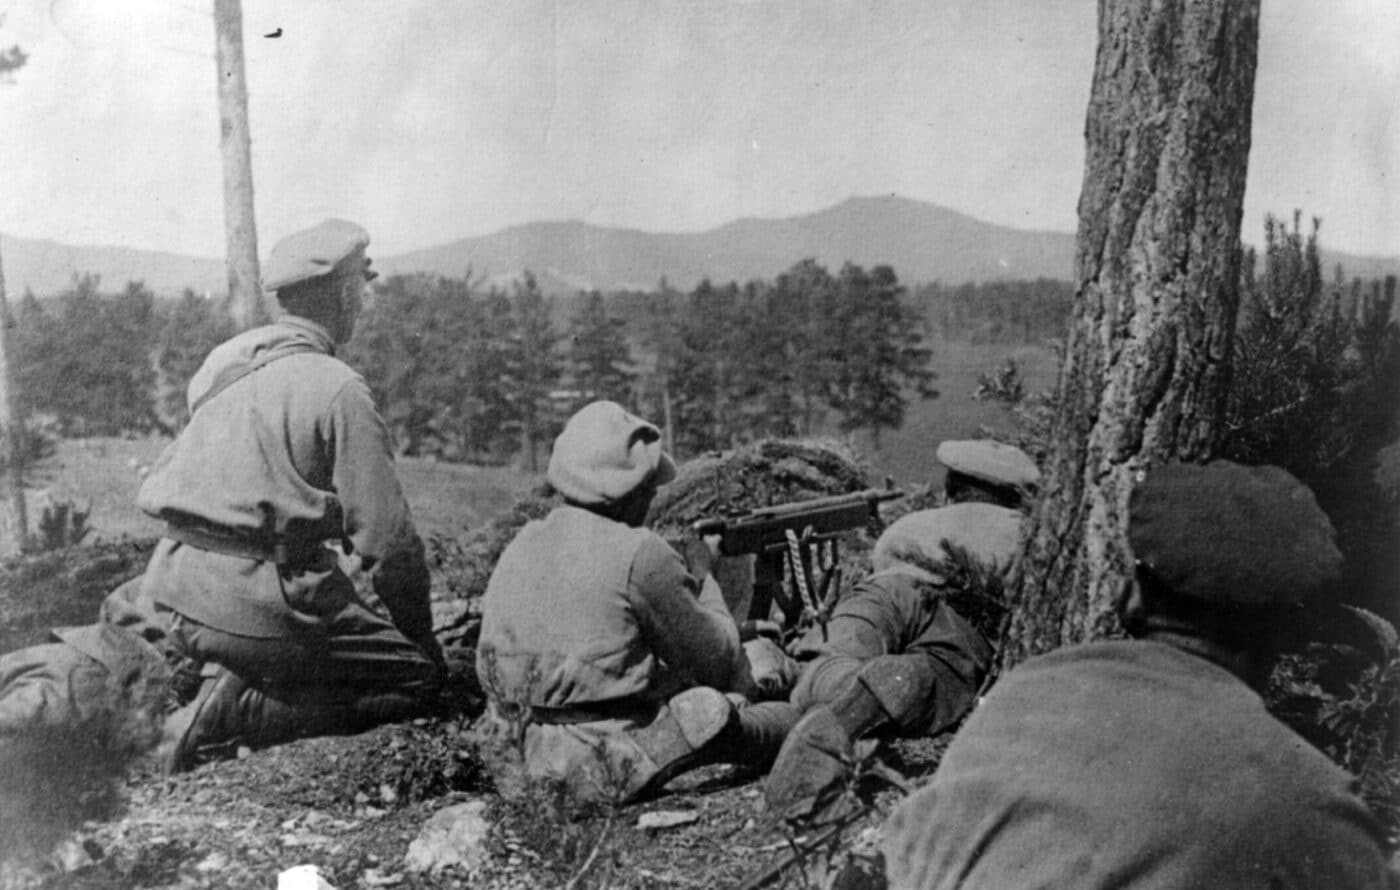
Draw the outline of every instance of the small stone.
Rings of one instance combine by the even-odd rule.
[[[638,820],[636,827],[643,830],[657,830],[670,828],[694,822],[699,819],[699,812],[692,810],[686,811],[660,811],[644,813]]]
[[[443,808],[430,818],[417,837],[410,844],[403,862],[408,869],[419,872],[437,872],[450,866],[459,866],[472,871],[486,859],[485,843],[489,827],[484,815],[486,807],[485,801],[475,800]]]

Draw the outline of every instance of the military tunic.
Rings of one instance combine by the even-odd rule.
[[[301,349],[236,380],[193,412],[188,425],[159,458],[138,494],[139,507],[171,528],[155,550],[143,578],[144,594],[176,615],[171,634],[197,657],[225,664],[238,673],[286,684],[326,683],[375,687],[425,684],[434,674],[428,575],[421,546],[393,466],[389,435],[362,377],[334,356],[335,344],[324,327],[289,314],[273,324],[245,332],[215,348],[191,380],[187,398],[195,407],[229,368],[252,362],[272,350]],[[298,555],[292,565],[185,543],[183,529],[237,541],[286,541]],[[335,543],[371,574],[375,591],[391,614],[390,624],[360,603],[336,556],[324,543]]]
[[[1201,888],[1378,888],[1387,886],[1377,826],[1346,773],[1267,713],[1259,696],[1229,671],[1199,656],[1156,641],[1114,641],[1067,648],[1028,661],[1003,678],[961,728],[931,781],[897,808],[886,827],[886,855],[892,888]]]
[[[993,649],[984,637],[947,603],[936,586],[900,570],[886,570],[867,577],[839,602],[825,628],[813,626],[793,647],[793,655],[806,663],[791,698],[804,711],[816,704],[831,703],[854,682],[862,667],[874,658],[898,658],[911,681],[897,702],[885,695],[881,701],[898,727],[907,734],[936,734],[954,725],[971,706],[992,659]]]
[[[737,628],[712,577],[699,581],[689,574],[681,557],[652,530],[630,527],[574,505],[564,505],[524,527],[501,555],[483,600],[483,623],[477,659],[478,674],[494,705],[526,710],[530,714],[524,740],[526,764],[533,774],[567,780],[584,794],[605,797],[624,795],[642,784],[656,769],[627,734],[659,718],[668,698],[692,685],[710,686],[725,692],[746,692],[752,682]]]

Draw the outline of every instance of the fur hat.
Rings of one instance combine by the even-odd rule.
[[[1203,465],[1176,463],[1150,468],[1130,498],[1129,541],[1136,559],[1175,596],[1218,605],[1249,608],[1303,601],[1340,576],[1342,557],[1334,541],[1334,527],[1318,505],[1311,491],[1286,471],[1274,466],[1247,466],[1220,460]]]
[[[661,432],[656,426],[631,414],[613,401],[596,401],[581,409],[571,417],[555,441],[547,472],[548,481],[568,500],[585,505],[604,505],[618,501],[649,480],[658,486],[676,478],[675,462],[660,448]]]

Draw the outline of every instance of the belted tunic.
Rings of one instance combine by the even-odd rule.
[[[272,324],[244,332],[215,348],[192,378],[186,395],[194,410],[187,426],[156,462],[138,494],[138,507],[169,525],[144,574],[147,592],[156,602],[209,627],[245,637],[276,638],[295,633],[336,613],[354,599],[350,583],[323,542],[336,542],[373,575],[375,589],[400,630],[411,639],[428,639],[431,631],[427,572],[422,549],[394,468],[389,435],[363,378],[335,356],[335,343],[323,326],[290,314]],[[294,352],[236,380],[200,406],[200,402],[231,368],[255,362],[274,349]],[[274,544],[293,554],[293,565],[279,565],[271,548]]]

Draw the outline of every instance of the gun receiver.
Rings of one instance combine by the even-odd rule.
[[[904,492],[896,489],[869,489],[859,492],[759,508],[733,518],[712,518],[697,521],[692,528],[702,537],[717,534],[721,536],[720,553],[727,556],[758,554],[787,547],[786,533],[789,529],[800,535],[810,528],[815,535],[821,536],[867,526],[872,519],[878,519],[878,504],[903,496]]]
[[[790,629],[796,625],[806,605],[820,607],[833,580],[839,586],[835,538],[839,532],[866,527],[879,518],[878,504],[903,496],[901,489],[875,489],[760,508],[735,517],[702,519],[691,526],[698,536],[720,535],[719,552],[726,556],[756,555],[753,589],[744,612],[735,616],[740,619],[769,619],[772,606],[776,603]],[[820,586],[821,593],[813,596],[808,557],[801,554],[826,541],[831,565]],[[795,590],[790,594],[782,589],[785,563],[791,580],[796,575]]]

